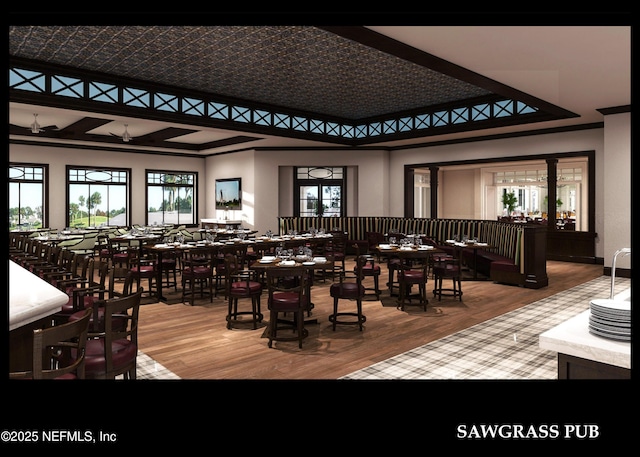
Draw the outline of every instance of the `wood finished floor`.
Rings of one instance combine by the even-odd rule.
[[[141,306],[139,337],[140,350],[183,379],[245,380],[254,379],[336,379],[347,374],[518,308],[600,276],[603,270],[602,265],[582,264],[549,261],[546,266],[550,286],[540,289],[528,289],[485,281],[463,281],[463,302],[446,297],[439,302],[429,292],[429,304],[427,312],[418,307],[408,307],[406,311],[399,310],[391,303],[386,288],[387,271],[384,264],[381,279],[382,301],[376,301],[374,296],[363,304],[363,311],[367,318],[364,329],[361,333],[356,326],[339,326],[334,333],[327,318],[332,309],[332,300],[329,296],[330,279],[326,283],[316,282],[312,290],[312,299],[315,305],[312,317],[317,318],[320,324],[307,326],[310,335],[304,341],[302,350],[298,348],[297,342],[274,342],[273,348],[267,348],[268,339],[263,337],[268,318],[265,293],[261,302],[266,321],[256,330],[247,325],[229,330],[226,326],[227,303],[221,295],[210,303],[208,299],[198,300],[194,306],[184,304],[148,303]],[[347,259],[347,268],[353,267],[353,259]],[[431,280],[428,289],[434,287]],[[352,308],[356,304],[345,304]]]

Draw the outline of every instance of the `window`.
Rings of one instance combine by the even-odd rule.
[[[502,215],[519,216],[543,221],[547,221],[549,208],[547,181],[547,167],[543,169],[531,169],[499,172],[495,172],[495,185],[497,186],[499,199],[498,207],[502,209]],[[556,191],[556,216],[561,227],[568,222],[572,224],[572,229],[583,230],[587,223],[582,192],[582,176],[586,174],[586,162],[582,164],[577,163],[565,165],[561,160],[558,167]],[[513,191],[517,199],[512,214],[508,214],[502,200],[502,194]]]
[[[46,210],[47,206],[45,193],[46,189],[46,178],[48,175],[48,165],[22,164],[14,163],[9,165],[9,229],[25,228],[26,229],[46,227],[48,223],[46,215]]]
[[[295,167],[294,172],[294,181],[296,190],[294,200],[294,216],[313,217],[317,216],[332,217],[338,217],[347,214],[344,202],[345,174],[345,167]]]
[[[195,210],[196,206],[195,192],[197,179],[197,173],[187,172],[173,172],[153,170],[146,170],[147,207],[146,220],[147,225],[168,224],[188,225],[196,222]]]
[[[221,120],[232,127],[237,127],[237,123],[264,126],[308,134],[342,138],[346,140],[381,137],[390,139],[404,132],[428,129],[433,132],[443,128],[449,131],[453,127],[479,121],[494,121],[511,117],[515,120],[528,115],[545,114],[536,107],[528,105],[521,101],[499,98],[493,101],[428,111],[398,118],[394,117],[380,121],[350,125],[327,120],[310,118],[258,108],[229,104],[225,101],[214,99],[198,99],[174,93],[170,90],[160,92],[155,89],[132,87],[127,83],[119,84],[103,82],[100,74],[78,76],[70,74],[66,68],[57,67],[46,73],[26,62],[10,63],[9,70],[9,94],[25,92],[49,96],[79,99],[90,105],[116,104],[149,111],[156,115],[158,111],[171,113],[178,116],[210,118]]]
[[[546,218],[546,207],[544,204],[547,193],[547,172],[546,167],[535,169],[527,169],[503,171],[496,172],[494,176],[494,181],[498,190],[497,195],[499,200],[496,204],[500,210],[499,214],[503,216],[508,216],[512,215],[504,205],[503,195],[509,193],[513,193],[518,200],[511,210],[518,215],[522,215],[528,217],[537,217]]]
[[[91,227],[107,225],[122,226],[129,226],[129,177],[131,173],[129,169],[117,169],[67,166],[68,185],[67,214],[67,227]]]

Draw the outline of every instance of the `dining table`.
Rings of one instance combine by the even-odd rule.
[[[418,245],[414,244],[407,244],[403,245],[395,243],[382,243],[384,244],[379,244],[373,249],[381,256],[386,257],[388,262],[394,258],[400,259],[404,265],[413,261],[423,261],[428,260],[431,256],[445,253],[445,251],[437,247],[429,245],[423,244]],[[393,288],[393,284],[396,284],[393,279],[393,272],[392,268],[389,268],[389,281],[387,285],[392,292]]]
[[[467,241],[445,240],[445,243],[458,251],[458,255],[454,256],[459,260],[460,271],[462,271],[462,250],[469,250],[473,251],[473,264],[471,268],[474,273],[470,276],[462,276],[461,280],[471,280],[475,281],[482,280],[487,280],[487,278],[478,276],[477,265],[478,250],[485,249],[493,249],[496,247],[484,242],[472,241]]]
[[[260,259],[252,263],[249,267],[250,270],[254,270],[260,273],[266,272],[269,268],[289,268],[302,267],[306,269],[312,279],[314,271],[322,271],[325,273],[333,270],[334,263],[330,258],[322,257],[307,258],[303,259],[302,257],[296,258],[286,259],[274,256],[265,256]],[[307,288],[306,292],[309,299],[309,314],[314,307],[311,298],[312,280],[307,281]],[[305,324],[318,324],[317,318],[311,318],[304,321]]]
[[[150,243],[143,244],[141,247],[142,250],[154,256],[156,265],[162,265],[164,255],[169,252],[180,254],[190,249],[206,247],[217,250],[225,246],[240,244],[249,246],[255,243],[253,240],[246,240],[234,239],[223,241],[209,241],[205,240],[184,242]],[[156,268],[156,283],[158,300],[166,302],[169,299],[163,294],[162,268]]]
[[[35,236],[34,239],[41,242],[53,245],[56,245],[61,242],[73,239],[83,238],[83,235],[77,234],[49,234],[45,235]]]
[[[136,242],[140,245],[152,242],[156,242],[162,238],[161,234],[154,233],[136,234],[128,233],[124,233],[126,234],[117,235],[111,238],[113,240],[119,242],[126,242],[130,244]]]
[[[31,369],[31,364],[33,348],[33,329],[44,328],[51,326],[51,316],[61,310],[62,305],[69,301],[69,296],[65,293],[13,261],[9,260],[9,361],[10,371],[19,371]]]
[[[155,262],[158,266],[162,265],[164,254],[168,252],[182,252],[193,247],[205,245],[203,243],[199,244],[192,244],[176,242],[171,242],[169,243],[150,243],[144,244],[141,248],[148,253],[155,256],[156,262]],[[167,298],[163,293],[162,268],[158,267],[156,269],[156,279],[157,297],[159,301],[165,301],[166,303]]]
[[[158,242],[158,238],[152,235],[144,236],[130,236],[124,235],[112,238],[115,240],[142,240],[141,249],[155,256],[158,264],[162,264],[163,257],[165,253],[173,251],[181,252],[194,247],[210,247],[213,249],[219,249],[224,246],[239,244],[249,247],[256,251],[273,250],[278,247],[284,247],[287,242],[292,242],[299,246],[303,246],[318,242],[324,242],[331,239],[331,235],[320,234],[315,236],[308,235],[300,236],[263,236],[241,239],[238,237],[223,239],[218,241],[204,240],[183,242]],[[162,281],[162,269],[158,269],[156,278],[157,286],[157,294],[159,301],[166,301],[167,299],[163,292]],[[327,262],[324,264],[319,263],[312,269],[310,265],[308,270],[331,270],[333,267],[333,262]],[[267,264],[254,262],[258,269],[267,267]]]

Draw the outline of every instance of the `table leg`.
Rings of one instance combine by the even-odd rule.
[[[159,301],[167,299],[163,296],[162,289],[162,259],[163,254],[161,249],[157,251],[156,266],[157,272],[156,281],[156,285],[158,297]]]
[[[477,248],[475,247],[473,248],[474,256],[474,266],[473,264],[474,272],[474,280],[477,279]]]

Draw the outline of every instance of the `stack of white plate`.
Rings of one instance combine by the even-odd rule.
[[[614,340],[631,341],[631,302],[624,300],[597,299],[590,302],[589,333]]]

